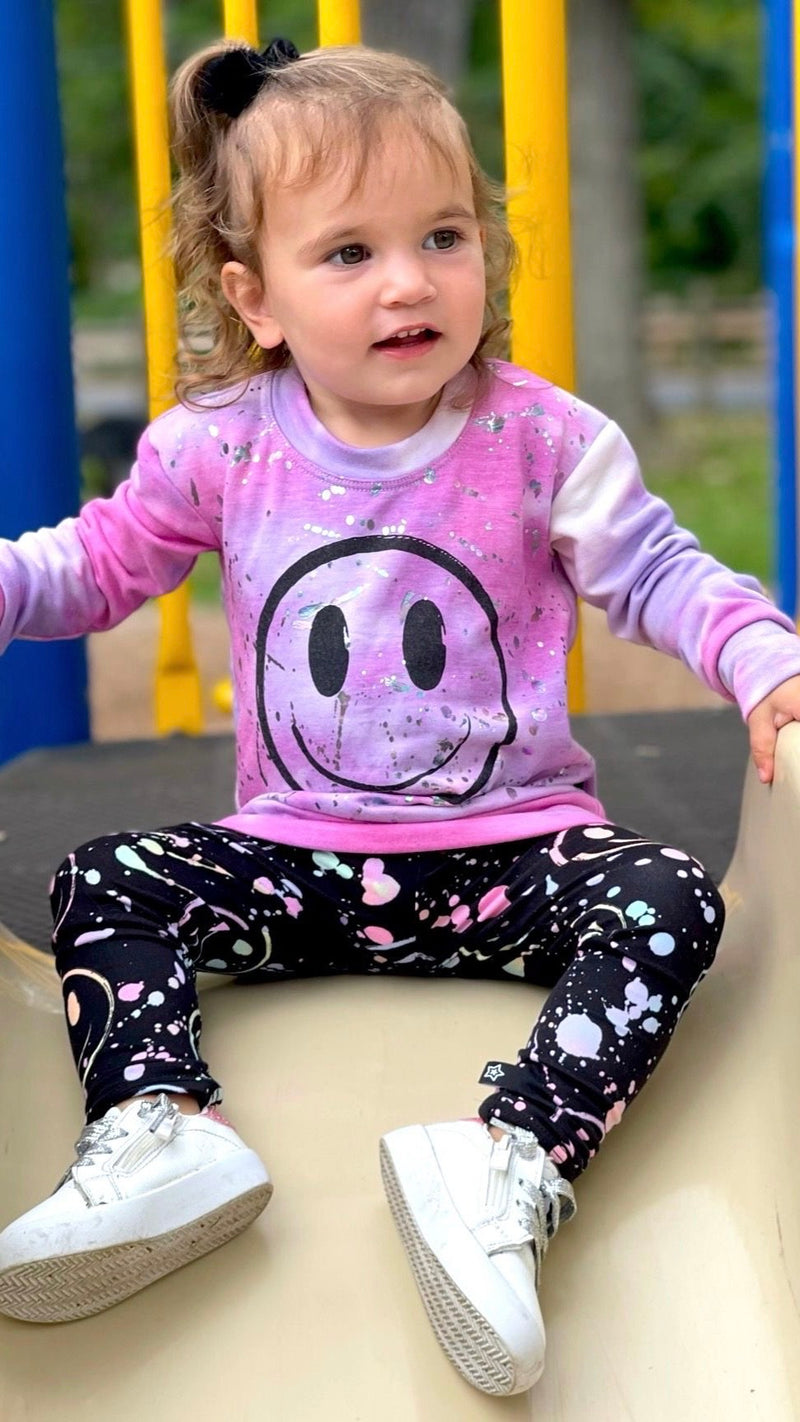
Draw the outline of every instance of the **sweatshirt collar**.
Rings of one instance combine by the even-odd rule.
[[[311,408],[305,386],[296,368],[288,367],[274,373],[270,384],[273,413],[284,435],[300,454],[333,476],[371,479],[412,474],[423,469],[447,450],[463,430],[469,417],[471,407],[454,408],[452,401],[459,395],[463,398],[473,372],[468,368],[457,375],[445,387],[438,405],[430,420],[416,433],[394,444],[368,448],[350,446],[335,438],[318,419]]]

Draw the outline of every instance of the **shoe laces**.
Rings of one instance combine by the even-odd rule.
[[[70,1178],[75,1169],[90,1163],[95,1156],[112,1154],[113,1142],[126,1138],[130,1130],[120,1127],[121,1114],[116,1110],[113,1114],[109,1111],[106,1115],[85,1125],[75,1145],[76,1158],[56,1185],[56,1191]],[[148,1120],[148,1130],[160,1139],[169,1139],[174,1134],[179,1116],[178,1108],[162,1092],[156,1101],[143,1100],[140,1104],[136,1115],[141,1119]]]
[[[533,1133],[509,1123],[493,1119],[492,1124],[501,1129],[510,1138],[510,1147],[495,1140],[491,1153],[510,1151],[512,1156],[505,1167],[514,1183],[515,1203],[525,1230],[530,1234],[535,1263],[536,1282],[538,1286],[542,1264],[550,1242],[562,1222],[569,1220],[577,1211],[572,1185],[562,1177],[553,1163],[546,1154]],[[519,1168],[519,1162],[532,1162],[533,1169],[529,1170]]]
[[[92,1156],[102,1154],[110,1154],[112,1150],[111,1142],[127,1137],[127,1131],[120,1129],[114,1121],[105,1117],[87,1124],[75,1144],[76,1158],[72,1166],[87,1163]]]

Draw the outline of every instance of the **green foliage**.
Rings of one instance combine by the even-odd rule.
[[[72,0],[57,6],[60,93],[65,137],[69,217],[72,246],[74,286],[83,288],[93,279],[100,245],[106,261],[131,255],[135,213],[131,182],[131,141],[124,66],[121,8],[104,0]]]
[[[469,67],[458,89],[456,100],[470,131],[477,156],[485,171],[497,181],[502,183],[504,172],[502,100],[500,76],[501,52],[497,5],[494,0],[475,0],[469,51]]]
[[[221,35],[222,0],[167,0],[167,38],[171,69],[205,44],[214,42]],[[291,37],[301,50],[313,47],[316,42],[316,6],[308,0],[267,0],[259,6],[260,31],[265,44],[271,37],[279,34]]]
[[[645,198],[648,265],[656,285],[681,289],[689,275],[701,273],[720,277],[729,292],[751,291],[760,284],[759,208],[761,157],[759,80],[759,7],[754,0],[635,0],[636,34],[635,52],[641,104],[641,168]]]
[[[759,129],[759,7],[755,0],[631,0],[635,29],[634,51],[641,98],[641,168],[645,196],[648,262],[653,286],[681,290],[693,273],[710,274],[730,292],[752,291],[759,285],[759,207],[761,143]],[[122,0],[55,0],[67,160],[74,285],[86,310],[96,315],[137,309],[136,224]],[[471,129],[481,161],[493,176],[502,178],[502,106],[499,77],[498,0],[473,0],[469,70],[457,96]],[[219,34],[221,0],[166,0],[165,9],[170,68]],[[288,33],[303,48],[315,44],[314,0],[264,0],[261,8],[262,34]]]
[[[641,454],[647,487],[670,504],[679,523],[694,532],[703,547],[727,566],[754,575],[767,585],[771,576],[771,482],[769,476],[769,428],[765,414],[717,411],[712,413],[683,412],[661,420]]]
[[[61,104],[65,139],[73,286],[84,298],[84,307],[93,315],[116,315],[138,308],[137,238],[132,134],[126,48],[124,0],[55,0]],[[222,0],[169,0],[164,9],[169,71],[195,50],[217,39],[221,32]],[[267,36],[284,32],[295,38],[300,48],[315,44],[315,8],[309,0],[268,0],[263,9],[262,32]],[[108,271],[115,272],[116,289],[108,290]]]

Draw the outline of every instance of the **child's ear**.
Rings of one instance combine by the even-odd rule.
[[[276,348],[283,340],[283,331],[270,313],[263,284],[257,274],[240,262],[230,260],[222,266],[220,278],[223,294],[249,331],[258,345],[265,349]]]

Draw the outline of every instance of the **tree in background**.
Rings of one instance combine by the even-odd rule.
[[[363,42],[374,47],[396,51],[425,62],[453,88],[463,82],[468,63],[474,6],[471,0],[411,0],[403,0],[403,4],[389,3],[385,0],[362,0],[361,9]]]
[[[71,242],[73,291],[78,295],[103,284],[107,265],[135,257],[135,210],[132,189],[132,147],[121,23],[121,6],[90,0],[57,0],[56,10],[60,93],[67,166],[67,202]]]
[[[569,91],[572,221],[577,389],[582,397],[617,421],[636,443],[648,421],[641,342],[641,308],[643,288],[643,213],[637,163],[639,123],[632,43],[632,15],[629,0],[569,0]]]
[[[724,293],[750,293],[761,284],[760,231],[760,199],[763,158],[760,113],[760,6],[753,0],[634,0],[635,38],[635,71],[640,99],[641,125],[640,170],[643,180],[647,258],[651,288],[684,292],[697,274],[709,275]]]
[[[635,435],[644,418],[638,338],[640,290],[685,292],[699,272],[726,291],[749,292],[758,289],[760,153],[758,86],[758,5],[745,0],[569,0],[571,107],[578,372],[580,393],[619,419]],[[136,278],[136,244],[129,115],[121,0],[56,0],[69,179],[69,203],[78,312],[135,311],[138,293],[110,289]],[[503,172],[498,3],[490,0],[363,0],[365,40],[423,57],[451,83],[473,133],[482,163],[498,179]],[[166,0],[171,65],[219,33],[220,0]],[[265,33],[288,33],[304,49],[315,43],[313,0],[268,0],[263,14]]]
[[[124,0],[55,0],[60,87],[66,154],[68,211],[72,245],[73,283],[77,314],[109,316],[132,314],[139,306],[137,232],[130,105],[126,53]],[[219,37],[222,0],[165,0],[164,11],[170,70],[195,49]],[[315,42],[315,7],[311,0],[269,0],[270,29],[295,36],[300,48],[310,48]]]

